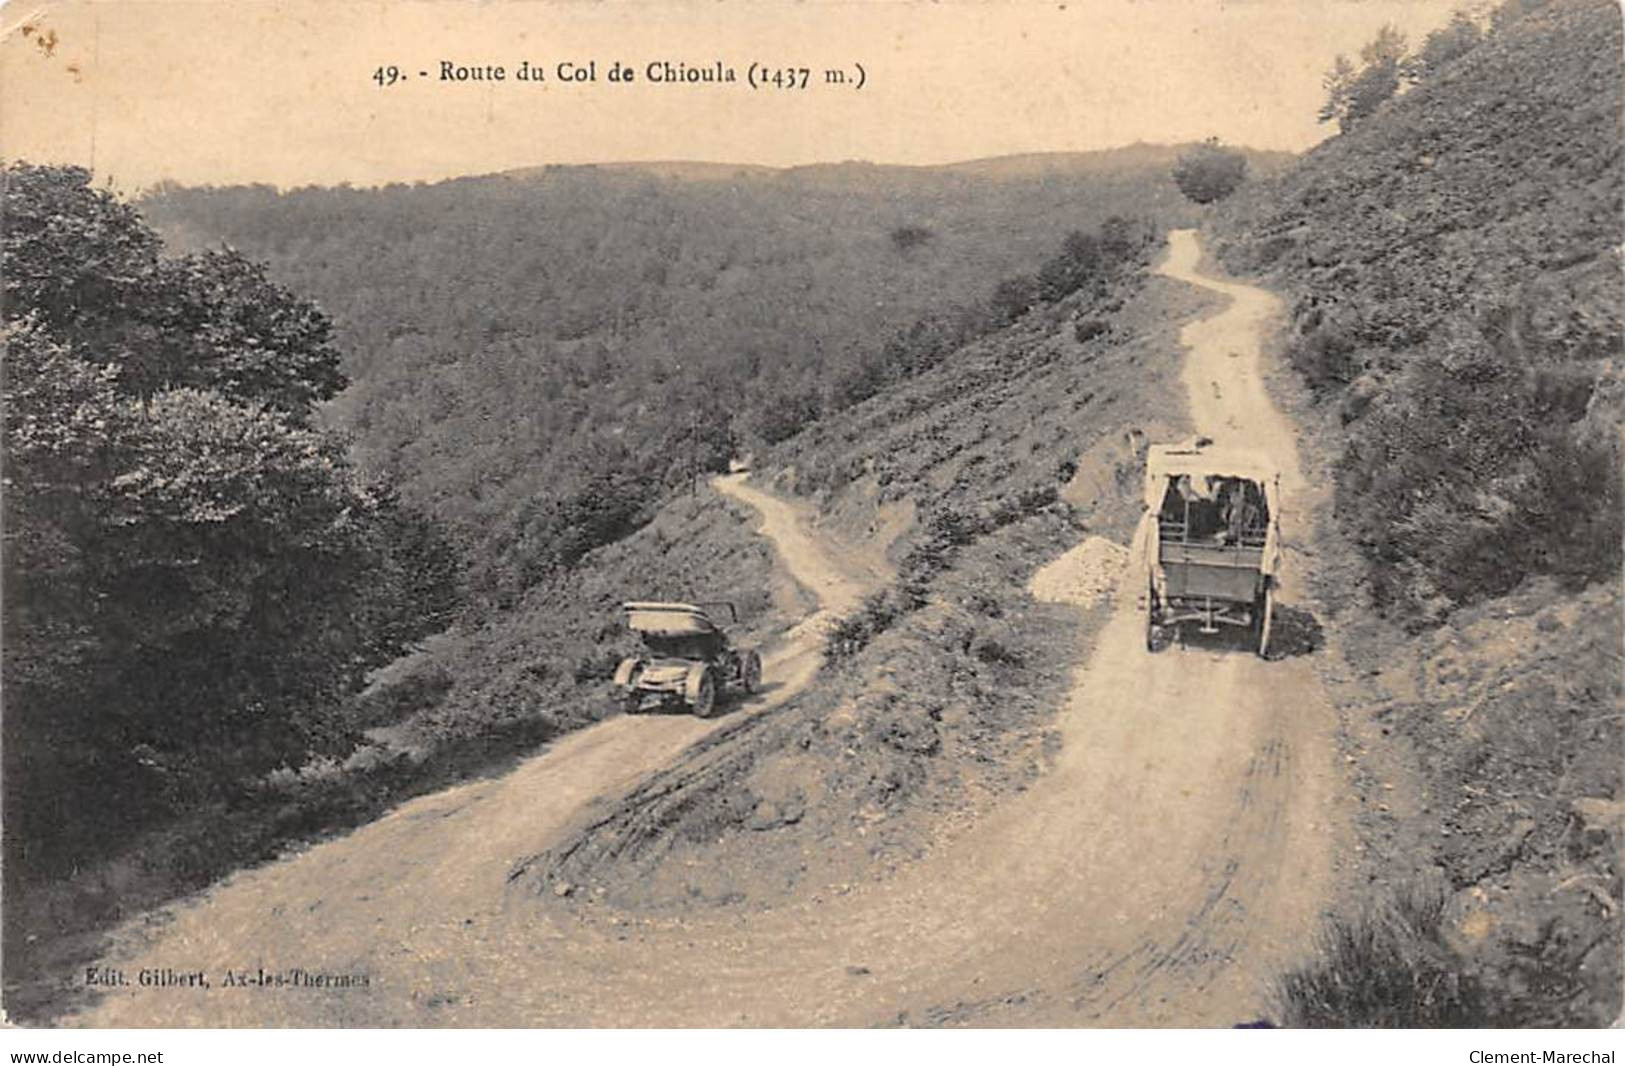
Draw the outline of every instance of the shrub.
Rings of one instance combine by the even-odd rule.
[[[1487,1024],[1485,998],[1478,981],[1461,973],[1460,963],[1438,938],[1444,903],[1438,894],[1413,893],[1392,904],[1354,920],[1334,919],[1320,938],[1320,960],[1282,976],[1275,992],[1284,1024],[1295,1027],[1352,1027],[1377,1028],[1476,1027]]]
[[[619,650],[610,648],[583,655],[578,658],[572,672],[573,679],[577,684],[608,681],[613,678],[616,670],[623,656]]]
[[[1097,237],[1073,230],[1065,239],[1060,253],[1045,262],[1038,273],[1037,283],[1039,299],[1051,302],[1061,299],[1083,287],[1087,282],[1100,275],[1105,265],[1100,241]]]
[[[899,251],[907,252],[930,241],[935,235],[933,231],[926,227],[918,225],[909,224],[898,226],[891,231],[890,237],[894,245]]]
[[[1020,318],[1038,301],[1039,292],[1037,280],[1030,276],[1023,275],[999,281],[991,296],[991,307],[999,322],[1007,324]]]
[[[1110,328],[1107,322],[1099,318],[1081,318],[1075,323],[1074,332],[1076,340],[1082,343],[1106,333]]]
[[[1322,394],[1352,382],[1362,370],[1356,351],[1354,339],[1348,331],[1332,323],[1323,323],[1304,336],[1295,340],[1288,352],[1289,361],[1315,393]]]
[[[1318,115],[1320,122],[1337,121],[1340,132],[1348,133],[1398,91],[1407,46],[1404,35],[1392,25],[1386,25],[1361,50],[1362,65],[1358,69],[1344,56],[1338,56],[1322,82],[1328,96]]]
[[[1247,169],[1247,159],[1239,150],[1223,147],[1216,137],[1210,137],[1202,144],[1184,153],[1175,164],[1173,175],[1177,184],[1186,197],[1198,204],[1208,204],[1229,196],[1244,180]]]
[[[871,594],[863,600],[857,608],[832,621],[826,630],[824,654],[826,662],[834,663],[856,656],[877,636],[891,627],[896,620],[920,605],[913,597],[896,588],[887,588]]]

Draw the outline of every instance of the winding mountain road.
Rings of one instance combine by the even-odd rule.
[[[148,935],[130,938],[104,962],[134,978],[140,969],[205,970],[211,988],[119,988],[74,1023],[102,1026],[618,1025],[631,1026],[950,1024],[1021,1025],[1228,1025],[1265,1012],[1270,978],[1304,953],[1327,901],[1341,819],[1330,708],[1306,659],[1263,662],[1243,648],[1218,644],[1147,653],[1130,581],[1121,584],[1113,615],[1080,663],[1058,724],[1064,744],[1052,770],[956,838],[889,880],[759,913],[731,910],[658,918],[564,908],[511,891],[506,878],[514,862],[546,849],[595,796],[620,792],[723,724],[676,716],[618,717],[562,739],[506,776],[428,795],[349,835],[233,878],[170,910]],[[1197,431],[1269,452],[1281,463],[1289,521],[1302,486],[1290,429],[1258,382],[1259,341],[1277,306],[1266,291],[1200,274],[1195,234],[1174,232],[1162,274],[1230,296],[1225,309],[1184,329],[1191,419]],[[756,509],[787,568],[832,611],[852,605],[874,579],[814,534],[798,509],[731,478],[718,487]],[[817,617],[799,626],[766,665],[774,693],[744,713],[758,712],[803,687],[816,671]],[[252,976],[261,969],[365,977],[353,987],[221,987],[227,970]]]

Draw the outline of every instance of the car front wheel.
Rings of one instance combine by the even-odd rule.
[[[686,696],[694,714],[702,718],[709,718],[714,714],[716,706],[716,685],[713,671],[708,667],[703,667],[690,674],[686,687]]]

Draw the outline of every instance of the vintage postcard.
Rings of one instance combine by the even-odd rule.
[[[1611,1062],[1621,999],[1621,207],[1621,9],[1612,0],[1132,0],[637,2],[15,1],[0,11],[4,331],[4,1014],[12,1030],[459,1028],[1547,1029],[1537,1041],[1473,1036],[1474,1062]]]

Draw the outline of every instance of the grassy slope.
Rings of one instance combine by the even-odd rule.
[[[1127,541],[1135,517],[1140,444],[1184,431],[1176,332],[1209,299],[1183,286],[1141,274],[1097,300],[1077,294],[951,356],[945,363],[780,446],[762,460],[781,490],[813,494],[830,531],[857,541],[901,512],[918,516],[891,553],[905,575],[926,560],[925,604],[893,619],[859,651],[826,668],[814,689],[772,715],[744,720],[598,816],[579,836],[533,862],[529,877],[538,888],[561,881],[595,889],[570,896],[638,907],[744,902],[752,906],[884,875],[1038,772],[1047,757],[1046,736],[1081,644],[1100,617],[1033,600],[1024,590],[1030,573],[1090,532]],[[1110,322],[1109,331],[1080,342],[1075,324],[1093,318]]]
[[[1298,1024],[1598,1025],[1620,1012],[1620,777],[1625,754],[1620,725],[1621,629],[1617,577],[1586,586],[1513,572],[1514,591],[1458,605],[1433,626],[1409,633],[1370,610],[1371,560],[1346,497],[1337,518],[1317,533],[1314,591],[1324,609],[1351,761],[1361,790],[1365,880],[1329,929],[1325,964],[1290,976],[1282,987],[1283,1018]],[[1365,375],[1345,388],[1309,370],[1309,382],[1277,381],[1277,390],[1307,425],[1311,474],[1336,477],[1366,411],[1402,403],[1406,360],[1434,354],[1513,292],[1526,319],[1556,343],[1598,334],[1615,338],[1599,365],[1586,353],[1599,381],[1573,432],[1605,438],[1618,430],[1617,341],[1622,309],[1617,266],[1605,245],[1617,239],[1619,15],[1612,5],[1561,3],[1526,19],[1348,135],[1312,152],[1297,169],[1230,206],[1220,225],[1231,265],[1262,270],[1297,299],[1289,361],[1328,313],[1374,326],[1358,356]],[[1387,323],[1417,335],[1383,335]]]

